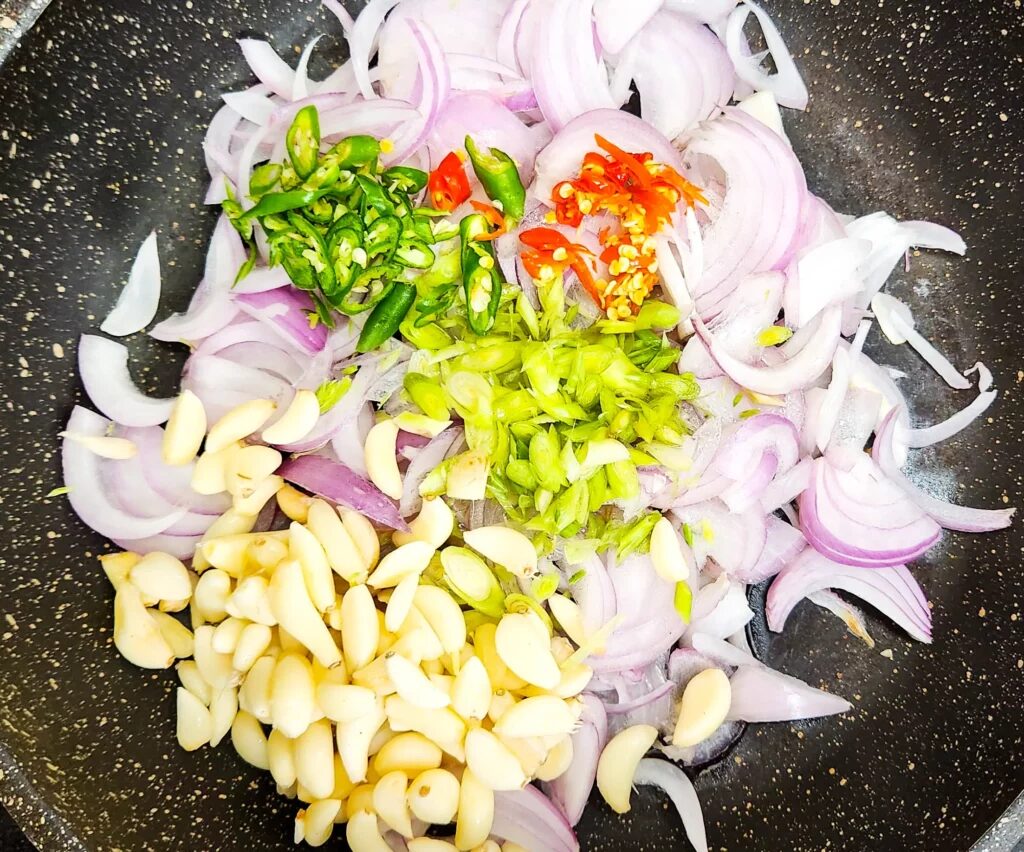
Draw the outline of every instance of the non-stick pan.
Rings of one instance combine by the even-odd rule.
[[[272,850],[289,848],[294,805],[275,796],[269,777],[241,764],[228,747],[185,754],[174,743],[172,673],[146,674],[127,665],[111,648],[111,591],[95,560],[109,546],[79,524],[64,499],[44,496],[62,482],[56,436],[81,393],[73,357],[78,335],[97,326],[116,298],[135,250],[152,227],[160,232],[165,268],[163,312],[183,308],[197,280],[215,212],[203,207],[201,137],[221,94],[247,79],[235,37],[258,32],[286,52],[315,32],[329,33],[313,71],[342,58],[337,26],[312,0],[53,0],[0,69],[0,716],[0,795],[42,850]],[[1024,119],[1024,18],[1012,0],[777,0],[771,4],[813,92],[810,111],[786,117],[812,187],[848,214],[885,209],[900,217],[933,219],[963,231],[971,250],[967,260],[919,256],[890,289],[911,302],[927,333],[961,366],[982,360],[994,370],[1002,397],[987,418],[958,439],[914,459],[918,476],[940,494],[980,503],[1020,502],[1022,466],[1018,440],[1024,411],[1024,171],[1020,152]],[[1024,524],[985,538],[949,534],[915,571],[934,605],[935,644],[913,644],[878,617],[870,625],[878,644],[872,651],[814,606],[801,606],[783,636],[758,635],[760,651],[772,665],[851,698],[855,710],[844,717],[787,725],[751,726],[735,749],[697,779],[713,850],[969,850],[1004,813],[1024,786]],[[675,814],[647,788],[627,819],[594,802],[580,833],[586,850],[685,850]],[[914,356],[890,347],[875,354],[906,371],[922,421],[944,417],[963,404]],[[130,344],[149,391],[172,392],[184,349],[141,339]],[[1011,850],[1024,832],[1019,804],[979,848]],[[13,9],[0,2],[0,33],[24,26],[18,1]]]

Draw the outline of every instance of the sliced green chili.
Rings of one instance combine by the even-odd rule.
[[[490,242],[480,241],[480,237],[490,233],[490,226],[484,214],[476,213],[465,217],[461,222],[460,231],[462,241],[461,260],[463,281],[469,325],[473,332],[479,335],[487,334],[493,327],[500,303],[504,279],[494,254],[494,250]]]
[[[416,290],[414,285],[403,283],[396,283],[374,308],[367,320],[360,335],[357,345],[357,351],[363,353],[377,349],[395,334],[416,299]]]
[[[465,140],[465,146],[475,173],[489,198],[500,205],[505,217],[512,225],[523,217],[525,207],[526,191],[515,163],[509,155],[496,148],[490,148],[488,152],[479,149],[471,137],[467,136]]]
[[[293,167],[300,179],[305,180],[317,170],[319,159],[321,139],[318,110],[314,105],[303,107],[296,115],[286,137],[286,148]]]

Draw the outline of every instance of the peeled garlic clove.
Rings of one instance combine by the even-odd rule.
[[[368,433],[364,444],[365,464],[370,479],[381,492],[396,500],[401,498],[403,491],[402,477],[397,463],[396,444],[399,428],[393,420],[385,420],[373,426]]]
[[[269,770],[268,749],[267,739],[259,722],[256,718],[244,711],[238,711],[231,728],[232,743],[239,756],[249,764],[261,770]]]
[[[731,685],[729,679],[721,669],[709,668],[695,675],[686,686],[681,699],[679,715],[672,738],[672,744],[679,747],[689,747],[699,744],[714,734],[726,719],[731,703]]]
[[[533,543],[523,534],[510,528],[501,526],[490,526],[464,531],[464,539],[467,545],[491,561],[507,569],[518,577],[529,578],[537,573],[537,554]]]
[[[388,653],[385,657],[388,674],[399,695],[411,704],[417,707],[435,709],[445,707],[450,703],[449,696],[442,690],[430,681],[421,668],[398,654]]]
[[[162,446],[162,457],[165,464],[175,466],[185,465],[192,461],[198,452],[206,432],[207,420],[202,402],[191,390],[184,390],[176,400],[165,428]]]
[[[336,510],[323,500],[315,499],[308,504],[306,526],[323,548],[331,568],[336,574],[352,584],[365,581],[369,565],[360,551]]]
[[[570,736],[566,736],[548,752],[547,756],[534,775],[536,779],[542,781],[552,781],[563,775],[568,769],[572,762],[574,755],[573,743]]]
[[[373,768],[381,776],[396,770],[400,770],[410,777],[426,770],[439,767],[442,761],[442,752],[440,748],[421,734],[416,732],[404,732],[395,735],[379,749],[373,760]]]
[[[212,641],[215,628],[209,625],[201,625],[195,630],[193,639],[194,643],[193,655],[203,679],[216,691],[236,685],[240,678],[231,665],[231,655],[217,653],[213,648]]]
[[[241,708],[263,723],[269,724],[272,718],[271,709],[271,687],[274,670],[278,661],[272,656],[263,656],[258,659],[250,669],[241,685],[239,692],[239,704]]]
[[[359,852],[392,852],[391,848],[382,837],[378,827],[377,816],[372,812],[365,810],[358,810],[350,815],[346,828],[346,838],[350,848]]]
[[[314,534],[303,525],[293,522],[289,528],[289,546],[292,558],[297,559],[301,566],[309,596],[316,609],[323,613],[334,604],[335,598],[334,576],[323,548]]]
[[[130,570],[129,579],[139,590],[145,598],[155,601],[167,600],[174,601],[191,598],[192,587],[187,568],[182,562],[168,554],[154,551],[142,557]]]
[[[272,415],[276,409],[276,405],[273,401],[264,399],[255,399],[240,405],[226,413],[212,426],[206,439],[206,452],[217,452],[235,442],[248,437],[260,429]]]
[[[414,604],[408,613],[400,631],[400,640],[391,648],[409,659],[422,661],[436,660],[443,656],[445,652],[440,640],[428,621],[416,606],[414,598]]]
[[[376,569],[369,577],[367,584],[375,589],[395,587],[402,579],[412,575],[420,576],[429,564],[435,552],[435,548],[424,542],[414,541],[397,548],[383,557]]]
[[[306,810],[303,820],[303,839],[306,844],[314,848],[324,845],[330,838],[334,830],[335,822],[343,803],[337,799],[323,799],[310,804]]]
[[[296,741],[288,738],[280,730],[271,730],[268,740],[268,754],[269,770],[277,785],[284,787],[290,787],[296,782],[297,776],[294,747]]]
[[[138,451],[137,445],[127,439],[112,436],[84,435],[65,431],[59,433],[59,437],[72,441],[83,446],[90,452],[100,457],[113,460],[126,460],[135,457]]]
[[[192,605],[205,621],[218,623],[227,617],[227,603],[232,591],[232,577],[221,569],[209,569],[200,576],[192,597]]]
[[[627,813],[630,809],[630,796],[634,777],[638,764],[656,740],[658,733],[657,729],[648,725],[634,725],[618,733],[605,747],[598,761],[597,778],[597,786],[608,805],[617,813]]]
[[[357,685],[326,683],[320,683],[317,688],[317,701],[327,718],[339,723],[349,722],[370,714],[378,705],[378,698],[373,690]]]
[[[325,719],[321,719],[308,727],[294,742],[294,757],[297,781],[316,799],[325,799],[331,797],[335,786],[334,763],[334,739],[331,723]]]
[[[490,464],[487,454],[480,450],[464,452],[452,460],[447,476],[445,493],[451,498],[472,501],[485,499],[486,493],[486,487]]]
[[[212,747],[217,747],[230,730],[238,709],[237,690],[234,686],[221,690],[214,696],[210,705],[211,727],[209,742]]]
[[[416,609],[422,614],[439,640],[445,653],[456,654],[466,643],[466,632],[465,619],[460,606],[448,592],[436,586],[421,585],[416,591],[414,601]]]
[[[493,692],[487,672],[479,658],[473,656],[463,663],[458,673],[455,677],[452,689],[452,707],[466,721],[480,721],[486,716],[492,700]]]
[[[483,664],[487,672],[494,690],[518,690],[529,686],[526,682],[511,672],[501,658],[496,649],[496,637],[497,625],[490,623],[485,623],[478,626],[473,634],[473,643],[475,652]]]
[[[121,584],[127,581],[131,568],[141,560],[140,554],[129,551],[103,555],[99,557],[102,568],[108,580],[117,592]]]
[[[578,605],[566,596],[559,594],[554,594],[547,602],[550,611],[566,635],[577,645],[585,644],[586,633],[583,622],[581,611]]]
[[[503,737],[536,737],[565,735],[571,732],[576,724],[577,718],[565,701],[554,696],[536,696],[522,699],[500,717],[494,726],[494,732]]]
[[[218,624],[214,631],[212,641],[212,647],[217,653],[233,655],[240,636],[247,624],[246,620],[230,617]]]
[[[212,699],[212,691],[209,685],[203,679],[194,660],[184,660],[178,663],[176,667],[180,683],[201,701],[204,705],[209,706]]]
[[[174,617],[158,610],[149,610],[150,617],[154,619],[161,635],[164,639],[177,659],[184,659],[192,656],[194,652],[194,644],[193,633]]]
[[[359,783],[366,779],[369,762],[369,750],[371,741],[384,723],[386,717],[382,706],[379,702],[371,712],[352,721],[338,724],[336,730],[336,738],[338,751],[347,776],[354,782]]]
[[[438,768],[430,768],[416,775],[408,790],[407,796],[409,807],[415,817],[427,823],[438,825],[447,825],[454,819],[458,810],[460,786],[455,776],[449,771]]]
[[[262,624],[242,622],[245,626],[238,638],[233,654],[232,661],[233,668],[240,672],[248,672],[256,661],[261,657],[270,645],[272,638],[272,632],[270,628]]]
[[[281,445],[295,443],[306,437],[316,425],[320,417],[320,406],[314,390],[302,389],[297,391],[288,407],[278,420],[264,430],[262,434],[263,441],[272,445]]]
[[[662,517],[657,522],[652,531],[650,542],[650,555],[653,566],[660,577],[670,583],[689,580],[691,573],[691,567],[674,528],[668,518]]]
[[[367,573],[377,564],[380,556],[380,541],[372,524],[369,520],[359,513],[343,507],[337,507],[345,528],[363,559]]]
[[[557,686],[561,678],[559,667],[551,652],[550,641],[545,628],[536,616],[529,614],[510,613],[503,616],[497,627],[495,635],[495,648],[502,661],[512,673],[529,683],[544,689],[552,689]]]
[[[240,513],[258,515],[269,501],[274,498],[278,490],[284,485],[284,480],[279,476],[273,475],[268,477],[254,487],[251,493],[245,496],[235,496],[233,502],[233,508]]]
[[[340,663],[342,656],[331,634],[311,600],[307,590],[302,569],[297,561],[291,560],[282,563],[273,574],[267,592],[271,610],[279,625],[312,652],[323,666],[331,667]]]
[[[451,536],[454,530],[454,514],[442,497],[424,498],[419,515],[409,525],[409,532],[396,531],[391,538],[397,547],[413,541],[424,541],[436,549],[442,547]]]
[[[498,738],[501,742],[515,757],[519,763],[523,773],[528,779],[533,777],[543,763],[547,755],[547,749],[540,738],[508,738],[499,736]]]
[[[467,732],[465,745],[466,755],[466,765],[481,782],[493,790],[504,791],[521,789],[528,781],[519,761],[509,748],[492,733],[481,728]]]
[[[303,493],[291,485],[286,483],[276,494],[277,503],[282,512],[292,521],[307,524],[309,508],[315,499]]]
[[[407,842],[407,849],[411,852],[457,852],[457,847],[446,841],[434,838],[426,837],[418,837]]]
[[[161,633],[157,622],[143,604],[140,592],[130,584],[124,584],[116,593],[114,603],[114,624],[113,633],[115,645],[124,658],[133,664],[146,669],[166,669],[174,663],[175,656],[170,646]]]
[[[407,778],[402,771],[394,771],[380,778],[375,785],[372,800],[374,809],[379,817],[392,829],[406,838],[411,838],[413,834],[408,805],[406,800]]]
[[[372,594],[366,585],[351,586],[343,598],[341,607],[342,641],[346,664],[350,672],[362,669],[374,659],[379,640],[380,626]]]
[[[306,658],[297,654],[286,654],[278,659],[271,682],[270,701],[271,716],[274,727],[293,739],[299,737],[309,726],[316,711],[315,685],[310,664]]]
[[[240,445],[233,444],[217,453],[206,452],[197,459],[193,468],[190,484],[192,489],[199,494],[206,495],[213,495],[222,493],[227,491],[227,469],[231,456],[238,451]]]
[[[208,743],[210,739],[212,727],[210,711],[197,697],[183,687],[179,687],[176,691],[176,709],[177,727],[176,734],[179,745],[187,751],[194,751]]]
[[[479,780],[472,769],[468,768],[464,771],[461,781],[456,824],[455,845],[461,850],[469,850],[487,841],[493,824],[494,812],[494,791]]]
[[[270,627],[276,626],[278,622],[271,605],[269,593],[269,581],[261,576],[250,576],[241,580],[233,593],[229,597],[225,606],[225,611],[231,615]]]
[[[248,445],[231,452],[225,464],[225,488],[234,497],[248,497],[269,477],[279,468],[282,462],[282,454],[271,447],[259,445]]]
[[[416,591],[419,585],[419,575],[410,575],[398,583],[388,601],[385,613],[385,628],[392,633],[396,633],[400,630],[412,607]]]
[[[396,732],[414,731],[422,734],[458,761],[465,761],[465,750],[466,724],[450,707],[435,709],[420,708],[413,705],[398,695],[390,695],[384,701],[384,708],[391,729]]]
[[[531,851],[511,841],[505,841],[500,848],[501,852],[529,852]]]

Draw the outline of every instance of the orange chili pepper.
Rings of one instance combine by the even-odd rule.
[[[478,242],[482,242],[493,241],[507,233],[506,219],[501,211],[493,205],[473,200],[472,199],[471,205],[474,209],[483,214],[495,230],[488,234],[482,235],[476,238]]]
[[[619,148],[599,134],[595,134],[595,139],[599,147],[606,151],[619,163],[631,172],[639,185],[645,188],[649,187],[651,183],[651,178],[642,161],[635,156]],[[652,155],[647,154],[648,159]]]

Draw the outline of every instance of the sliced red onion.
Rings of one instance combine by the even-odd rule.
[[[122,345],[95,335],[81,335],[78,351],[78,367],[83,384],[91,401],[103,414],[118,423],[130,426],[151,426],[166,422],[174,403],[174,399],[154,399],[139,392],[132,379],[128,369],[128,349]]]
[[[813,461],[809,458],[804,458],[793,468],[785,474],[775,478],[762,494],[760,502],[761,508],[766,514],[774,512],[797,498],[809,485],[813,471]]]
[[[531,194],[546,206],[552,206],[551,193],[554,186],[565,178],[578,173],[584,156],[595,148],[595,134],[599,134],[626,150],[652,153],[654,161],[665,164],[679,171],[683,169],[679,154],[668,139],[644,121],[628,113],[615,109],[594,109],[567,123],[537,157],[536,178],[530,189]]]
[[[911,561],[923,554],[941,538],[941,528],[874,464],[865,456],[860,456],[849,470],[841,469],[825,458],[817,459],[810,487],[799,498],[801,530],[814,548],[827,557],[847,565],[869,568],[884,567]]]
[[[376,96],[370,81],[370,62],[376,50],[375,45],[380,28],[388,12],[398,4],[398,0],[370,0],[358,15],[351,30],[346,33],[356,81],[363,98],[372,99]]]
[[[664,5],[664,0],[643,0],[626,6],[616,0],[595,0],[593,14],[597,36],[605,53],[610,54],[619,54],[630,40],[644,29]]]
[[[62,446],[63,476],[71,506],[86,525],[108,538],[117,539],[143,539],[162,533],[185,516],[188,510],[183,507],[155,517],[139,516],[122,510],[105,490],[102,472],[104,461],[76,440],[65,439]],[[110,421],[80,406],[75,406],[65,431],[78,435],[101,437],[107,434],[112,425]]]
[[[187,361],[182,377],[182,387],[195,393],[202,401],[210,422],[214,422],[236,406],[254,399],[271,399],[283,405],[290,401],[292,390],[290,383],[270,373],[224,357],[209,355],[194,355]]]
[[[112,542],[123,550],[143,554],[154,552],[166,553],[184,562],[193,558],[196,548],[203,536],[184,536],[161,534],[138,539],[111,538]]]
[[[669,759],[686,767],[697,769],[710,765],[722,759],[725,755],[740,738],[747,727],[745,723],[736,721],[727,721],[722,724],[710,737],[695,746],[682,748],[668,744],[656,743],[655,747]]]
[[[675,683],[667,682],[644,694],[625,702],[606,704],[607,713],[611,716],[620,716],[634,713],[639,710],[661,701],[667,697],[671,697],[675,689]]]
[[[216,181],[218,175],[225,174],[235,177],[235,162],[230,152],[232,140],[241,122],[243,117],[229,105],[224,105],[214,116],[204,138],[203,147],[207,169],[211,177]]]
[[[606,711],[602,702],[590,693],[583,693],[581,699],[583,706],[579,727],[572,735],[573,759],[567,771],[561,776],[548,784],[547,788],[553,802],[564,814],[570,825],[575,826],[581,818],[596,779],[597,766],[600,755],[608,741],[608,723]]]
[[[665,0],[665,8],[676,11],[702,23],[714,25],[723,21],[736,5],[737,0]]]
[[[323,36],[316,36],[305,46],[295,71],[290,100],[297,101],[307,98],[310,93],[309,88],[308,67],[314,49]]]
[[[929,427],[910,429],[900,429],[899,434],[901,441],[911,448],[920,448],[927,447],[946,440],[958,434],[983,415],[997,398],[999,392],[992,390],[987,390],[982,392],[966,407],[944,421]]]
[[[790,266],[786,287],[785,310],[786,323],[795,329],[805,325],[822,310],[830,305],[845,301],[858,293],[863,288],[863,280],[858,271],[872,251],[872,244],[866,240],[842,236],[833,240],[816,246],[803,255]]]
[[[384,99],[377,99],[369,102],[361,101],[344,104],[325,111],[321,115],[321,130],[324,140],[331,141],[344,136],[362,133],[383,137],[389,137],[395,128],[411,122],[422,122],[423,118],[416,108],[403,101]]]
[[[693,506],[677,508],[672,512],[678,520],[688,524],[693,532],[693,552],[699,566],[710,556],[725,573],[739,577],[748,575],[758,565],[767,539],[767,522],[759,506],[738,515],[729,512],[721,502],[714,500]]]
[[[694,596],[689,630],[724,639],[742,629],[753,618],[754,614],[747,602],[746,588],[743,584],[731,580],[724,574],[712,583],[700,589]]]
[[[822,399],[818,414],[814,443],[823,453],[829,445],[847,394],[849,389],[851,373],[862,350],[871,325],[870,321],[862,321],[853,341],[849,348],[841,347],[836,350],[833,360],[831,381]]]
[[[740,666],[730,679],[732,698],[728,718],[750,722],[771,722],[792,721],[845,713],[852,710],[852,705],[845,699],[814,688],[796,678],[786,675],[763,666]]]
[[[269,88],[262,84],[257,84],[243,91],[226,93],[221,96],[226,105],[230,107],[245,119],[253,124],[260,126],[267,124],[276,109],[275,103],[268,96]],[[231,173],[235,172],[232,161],[232,168],[226,170]]]
[[[408,526],[399,513],[396,504],[368,481],[340,462],[309,455],[289,459],[276,472],[289,482],[340,505],[346,506],[365,515],[369,519],[391,529],[407,531]]]
[[[365,460],[365,440],[370,430],[376,422],[375,409],[371,403],[365,403],[356,415],[350,419],[346,427],[339,429],[330,440],[330,445],[338,460],[363,477],[368,479],[368,473]],[[401,512],[405,516],[409,515],[405,512]]]
[[[127,283],[122,291],[114,308],[101,325],[101,331],[114,336],[125,336],[142,330],[153,320],[158,307],[161,289],[161,275],[156,233],[152,232],[143,243],[133,263]]]
[[[275,94],[289,101],[293,99],[293,88],[295,77],[295,71],[282,59],[268,42],[258,39],[247,38],[237,41],[253,74]]]
[[[655,786],[663,790],[669,797],[681,818],[686,835],[696,852],[708,852],[708,847],[703,816],[699,800],[692,783],[686,774],[679,768],[664,760],[645,758],[639,762],[633,780],[635,786]]]
[[[941,526],[947,529],[974,533],[993,531],[1010,526],[1015,509],[987,510],[956,506],[925,493],[912,483],[901,470],[894,453],[893,441],[900,414],[900,409],[893,409],[885,419],[874,443],[872,453],[881,471],[902,490],[904,494]]]
[[[290,285],[291,283],[286,272],[280,267],[269,268],[265,267],[258,267],[254,269],[233,287],[232,292],[236,295],[262,293]]]
[[[840,596],[829,590],[822,590],[808,594],[807,599],[811,602],[834,615],[844,623],[851,634],[865,642],[869,648],[874,648],[875,640],[871,637],[864,614],[856,607],[844,600]]]
[[[804,598],[820,590],[841,590],[857,597],[878,610],[893,621],[916,640],[931,643],[931,613],[924,594],[906,567],[901,565],[867,571],[833,562],[809,548],[778,575],[769,590],[766,605],[767,620],[771,630],[781,632],[792,610]]]
[[[803,169],[787,142],[752,116],[730,106],[721,116],[705,123],[687,137],[684,152],[689,178],[703,188],[710,201],[707,209],[702,211],[711,222],[703,229],[704,270],[694,292],[700,316],[708,321],[719,314],[738,284],[749,274],[785,268],[799,245],[808,196]]]
[[[579,852],[579,845],[575,835],[565,817],[537,787],[528,785],[521,790],[509,791],[495,791],[494,796],[494,813],[491,835],[516,844],[527,850],[544,850],[548,852]]]
[[[770,366],[751,366],[740,361],[729,354],[699,318],[693,319],[696,331],[721,369],[740,386],[759,393],[771,395],[782,395],[812,385],[828,367],[834,355],[839,342],[842,322],[842,309],[838,306],[833,306],[822,312],[814,332],[800,351],[778,365]]]
[[[463,436],[460,428],[448,428],[438,435],[417,453],[408,466],[403,479],[403,492],[399,506],[399,512],[404,517],[410,517],[419,511],[422,501],[419,492],[419,486],[423,481],[437,466],[443,462],[452,446]]]
[[[422,118],[418,124],[413,124],[396,140],[393,153],[386,156],[385,161],[389,163],[402,163],[423,145],[432,130],[445,100],[451,89],[450,71],[442,48],[434,31],[428,25],[410,20],[407,24],[413,33],[418,61],[418,88],[420,93],[416,106]]]
[[[756,564],[747,571],[733,572],[729,575],[739,581],[750,584],[759,583],[777,574],[794,560],[805,548],[807,543],[802,533],[794,526],[774,516],[768,516],[767,521],[767,531],[765,545]]]
[[[135,428],[131,427],[121,431],[120,435],[134,443],[137,448],[136,459],[147,482],[163,499],[172,505],[185,507],[192,513],[218,517],[230,507],[231,501],[227,495],[200,495],[190,486],[195,464],[171,466],[165,464],[162,457],[163,429],[156,427]]]
[[[604,109],[617,109],[621,103],[614,98],[610,89],[607,68],[595,46],[593,27],[593,0],[552,0],[544,6],[544,25],[536,31],[529,69],[539,107],[546,121],[557,134],[574,119]],[[567,170],[561,177],[574,173]]]
[[[809,97],[807,88],[779,31],[767,13],[751,0],[745,0],[730,15],[726,29],[725,42],[730,57],[735,65],[737,75],[757,91],[771,91],[781,105],[801,110],[806,109]],[[746,56],[744,49],[747,45],[743,32],[744,25],[752,12],[756,16],[776,69],[776,73],[769,75],[761,69],[761,58]]]
[[[851,386],[841,407],[825,455],[842,458],[850,453],[859,453],[868,442],[879,420],[879,412],[882,402],[881,395],[871,390]],[[817,426],[816,422],[807,426],[808,433],[805,448],[809,454],[815,445],[809,434],[816,434]],[[819,389],[813,389],[808,394],[809,400],[814,393],[825,393]],[[854,373],[857,369],[857,363],[850,367]],[[862,354],[858,361],[864,359]]]
[[[658,12],[644,25],[643,18],[649,7],[661,6],[661,2],[624,4],[612,0],[606,5],[616,7],[626,19],[640,21],[643,28],[628,44],[618,58],[613,79],[616,100],[625,100],[628,96],[630,81],[634,82],[640,96],[641,116],[669,138],[673,139],[711,116],[717,109],[728,104],[734,89],[735,71],[725,47],[709,29],[680,14],[667,11]],[[619,25],[617,31],[624,37],[629,37],[632,28]],[[598,17],[597,24],[600,35],[602,18]],[[601,40],[609,52],[617,52],[609,47]]]
[[[738,360],[751,365],[759,361],[764,351],[758,340],[758,334],[774,324],[782,307],[783,289],[787,279],[782,273],[773,272],[748,276],[740,283],[732,294],[724,311],[707,325],[726,352]],[[720,376],[721,370],[698,335],[689,339],[684,347],[679,366],[680,372],[691,372],[700,379]]]
[[[326,347],[328,329],[320,323],[311,326],[310,316],[316,311],[309,295],[292,286],[286,286],[277,289],[255,293],[240,293],[234,299],[242,311],[268,324],[290,343],[297,346],[309,355],[315,355]]]
[[[583,564],[584,576],[572,587],[573,595],[580,608],[585,631],[589,634],[596,632],[615,616],[617,609],[614,586],[603,559],[594,554]]]
[[[429,144],[433,163],[438,161],[450,152],[463,150],[466,136],[470,135],[478,145],[498,148],[506,153],[517,163],[524,181],[529,182],[540,140],[514,113],[491,94],[482,92],[453,93],[444,105],[434,125]]]

